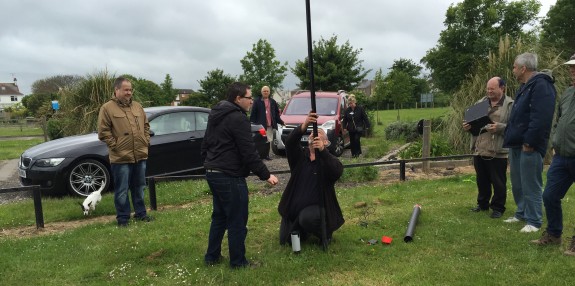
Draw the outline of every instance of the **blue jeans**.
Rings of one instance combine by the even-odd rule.
[[[517,208],[515,215],[516,219],[525,220],[527,224],[540,228],[542,224],[542,179],[543,159],[540,153],[536,152],[523,152],[521,148],[511,148],[509,153],[510,167],[510,177],[512,185],[512,191]]]
[[[213,196],[213,210],[211,218],[211,223],[209,235],[208,248],[204,258],[206,262],[214,262],[218,261],[221,255],[221,245],[225,231],[228,230],[228,244],[231,267],[240,267],[248,264],[245,254],[245,240],[247,235],[248,207],[249,203],[248,190],[245,178],[241,177],[234,177],[221,173],[207,172],[206,178]]]
[[[131,210],[128,195],[128,188],[130,191],[135,212],[134,218],[142,218],[146,216],[146,209],[144,201],[144,188],[146,184],[145,180],[146,164],[146,160],[142,160],[136,163],[120,164],[111,164],[112,176],[114,180],[114,199],[117,216],[117,223],[122,224],[127,223],[130,217]]]
[[[547,229],[548,233],[554,236],[561,236],[563,228],[563,222],[561,202],[575,179],[575,157],[563,157],[555,154],[547,174],[547,181],[544,193],[543,194],[543,200],[545,207],[548,224]]]

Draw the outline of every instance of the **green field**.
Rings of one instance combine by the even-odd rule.
[[[17,137],[26,136],[39,136],[43,135],[43,132],[41,128],[37,127],[31,127],[24,125],[20,126],[2,127],[0,127],[0,136],[4,137],[5,136]]]
[[[34,137],[29,139],[7,140],[0,140],[0,160],[4,160],[15,159],[19,158],[22,153],[27,149],[36,145],[44,142],[44,139],[40,137]]]
[[[427,119],[436,118],[447,114],[452,109],[449,107],[444,107],[440,108],[429,108],[407,109],[400,109],[399,112],[400,117],[400,121],[418,121],[422,119]],[[381,110],[377,112],[376,119],[379,118],[379,122],[381,122],[383,127],[387,126],[389,123],[397,121],[398,110]],[[372,123],[372,126],[377,124]]]

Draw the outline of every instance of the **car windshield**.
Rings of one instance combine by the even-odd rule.
[[[286,115],[307,115],[311,108],[311,102],[310,98],[305,98],[293,98],[292,99],[283,114]],[[337,98],[316,98],[316,107],[318,115],[335,115],[337,111],[338,106],[338,102]]]

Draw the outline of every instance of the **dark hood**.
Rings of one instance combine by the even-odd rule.
[[[542,79],[549,82],[551,84],[553,84],[555,80],[554,79],[549,73],[546,73],[538,72],[530,78],[525,85],[529,85],[539,79]]]
[[[208,122],[212,122],[216,125],[228,114],[232,112],[238,112],[238,111],[242,112],[246,115],[247,115],[241,108],[241,107],[234,103],[225,100],[220,102],[213,108],[212,109],[208,118]]]

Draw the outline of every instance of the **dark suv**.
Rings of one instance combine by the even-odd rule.
[[[329,149],[331,153],[338,157],[342,155],[344,150],[349,144],[349,136],[347,130],[343,129],[341,122],[347,103],[347,95],[344,91],[332,92],[319,91],[315,93],[316,95],[316,107],[318,116],[318,128],[324,129],[331,143]],[[300,91],[291,98],[286,105],[282,113],[281,118],[285,122],[285,127],[279,125],[277,130],[274,134],[274,138],[272,146],[272,151],[277,155],[285,155],[285,141],[290,132],[297,126],[303,123],[308,113],[311,109],[311,93],[308,91]],[[311,125],[301,140],[302,145],[307,146],[307,138],[312,130]]]

